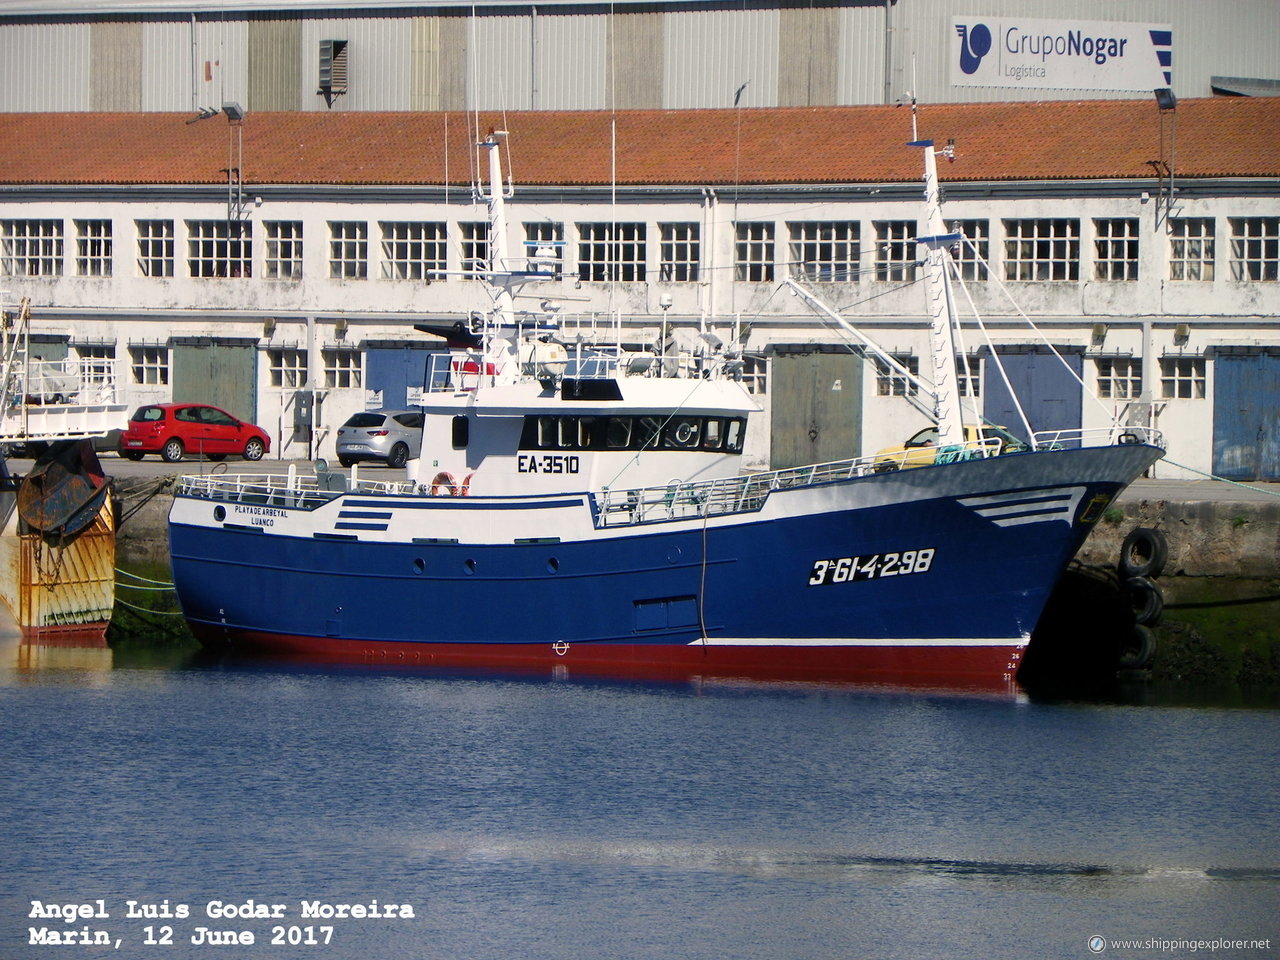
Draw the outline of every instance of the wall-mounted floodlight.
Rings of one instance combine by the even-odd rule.
[[[1175,109],[1177,104],[1176,98],[1171,88],[1155,88],[1154,93],[1158,108],[1162,111],[1171,111]]]
[[[224,102],[222,109],[230,121],[240,121],[244,119],[245,113],[239,102]]]

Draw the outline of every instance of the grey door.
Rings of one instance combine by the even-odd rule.
[[[214,340],[210,337],[174,340],[172,347],[172,380],[174,401],[207,403],[221,408],[240,419],[256,423],[257,345],[254,340]]]
[[[773,358],[770,372],[771,434],[771,466],[776,469],[851,458],[859,455],[861,443],[862,373],[865,362],[862,356],[848,353],[811,353],[807,354],[781,354]]]

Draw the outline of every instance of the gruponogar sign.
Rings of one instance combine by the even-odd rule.
[[[1150,93],[1153,89],[1172,86],[1172,27],[1162,24],[1061,20],[1033,20],[974,16],[952,18],[950,33],[950,82],[956,86],[992,86],[1043,89],[1115,90]]]

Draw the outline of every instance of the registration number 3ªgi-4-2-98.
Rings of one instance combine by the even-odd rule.
[[[907,575],[927,572],[931,566],[936,552],[934,548],[920,549],[869,555],[816,560],[813,565],[808,583],[812,585],[826,585]]]

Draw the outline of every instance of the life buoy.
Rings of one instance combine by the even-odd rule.
[[[1118,665],[1119,669],[1132,670],[1144,669],[1150,665],[1154,657],[1156,646],[1155,634],[1150,627],[1142,624],[1135,624],[1127,636],[1119,652]]]
[[[1163,572],[1168,556],[1168,544],[1164,535],[1159,529],[1139,527],[1133,530],[1125,537],[1120,551],[1119,570],[1124,579],[1138,577],[1157,578]]]
[[[432,479],[429,489],[430,495],[434,496],[438,495],[438,491],[441,487],[450,495],[456,495],[457,489],[455,478],[449,472],[441,471]]]
[[[1164,606],[1163,594],[1159,586],[1146,577],[1131,577],[1124,582],[1123,591],[1132,609],[1136,623],[1154,627],[1160,620]]]
[[[466,476],[457,492],[457,496],[467,496],[469,491],[469,486],[474,475],[474,471]]]

